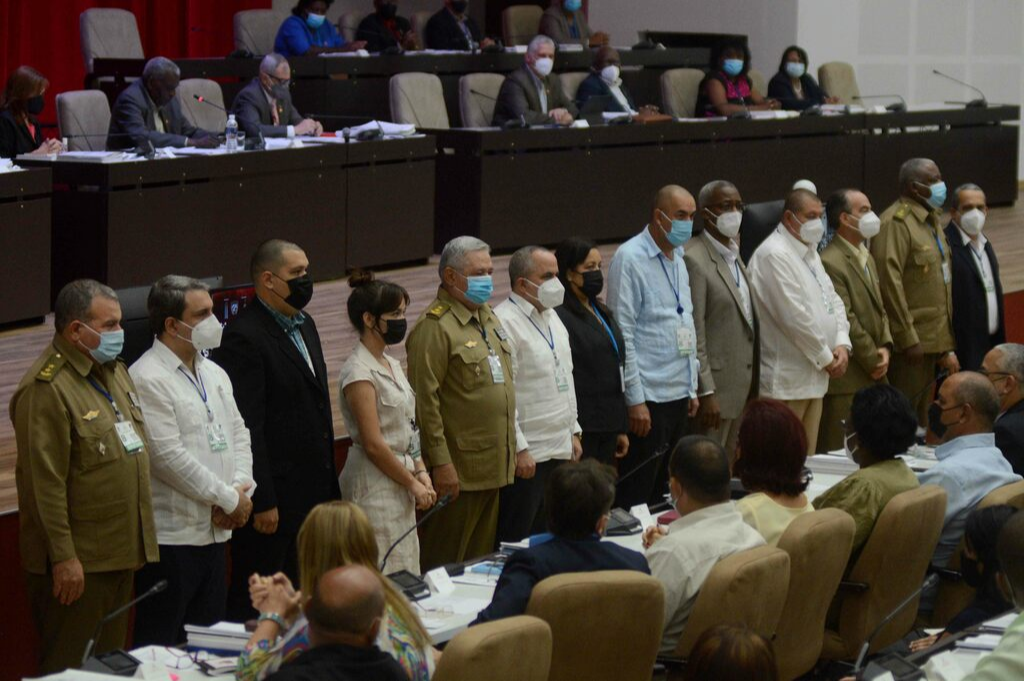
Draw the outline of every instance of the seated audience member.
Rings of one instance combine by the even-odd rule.
[[[778,675],[776,658],[771,643],[754,631],[744,626],[723,624],[709,628],[696,641],[688,659],[683,675],[684,681],[778,681]]]
[[[44,96],[50,82],[39,72],[28,66],[21,66],[11,73],[6,83],[0,103],[0,158],[12,159],[21,154],[49,154],[58,153],[62,148],[61,141],[54,139],[44,139],[37,116],[42,112],[45,104]]]
[[[637,114],[637,107],[633,98],[622,82],[620,75],[621,60],[618,51],[611,47],[606,46],[595,51],[590,75],[581,83],[577,92],[576,103],[581,109],[592,98],[597,98],[604,112],[619,112]]]
[[[742,416],[738,439],[737,456],[732,473],[738,477],[749,494],[735,504],[745,522],[760,533],[769,545],[776,545],[791,521],[800,515],[814,510],[805,492],[809,482],[805,469],[807,445],[803,425],[790,408],[780,401],[771,399],[757,399],[747,405]]]
[[[673,451],[669,465],[670,491],[675,509],[680,515],[667,529],[652,527],[645,531],[643,540],[652,575],[661,581],[665,590],[665,625],[659,652],[671,654],[684,630],[700,589],[714,565],[721,559],[738,552],[765,545],[763,537],[743,521],[743,517],[730,499],[730,476],[728,459],[722,447],[715,441],[703,436],[687,436],[680,440]]]
[[[904,461],[896,456],[906,452],[915,442],[917,423],[909,400],[893,386],[878,384],[861,389],[854,396],[849,417],[845,420],[844,447],[848,458],[858,465],[859,469],[816,498],[813,503],[816,509],[837,508],[851,515],[855,522],[855,532],[850,563],[852,565],[870,536],[878,517],[891,499],[900,493],[919,487],[918,479]]]
[[[782,109],[789,110],[802,110],[819,105],[838,103],[838,98],[829,96],[808,72],[809,64],[807,53],[803,48],[794,45],[785,49],[777,74],[773,76],[768,85],[768,96],[779,101]]]
[[[299,56],[313,56],[326,53],[355,51],[366,47],[365,41],[346,42],[334,26],[326,18],[326,13],[335,0],[299,0],[291,11],[291,15],[282,24],[274,41],[274,52],[288,58]]]
[[[474,51],[490,47],[496,43],[490,38],[484,37],[477,23],[468,12],[469,0],[444,0],[444,6],[428,20],[425,31],[425,41],[427,49],[442,50]]]
[[[276,681],[405,681],[406,677],[402,668],[391,656],[381,651],[376,645],[385,615],[385,593],[380,578],[370,569],[356,564],[331,569],[314,583],[312,593],[303,608],[309,627],[311,649],[305,654],[287,663],[270,678]]]
[[[1011,465],[1017,474],[1024,475],[1024,387],[1024,345],[1013,343],[1005,343],[994,348],[984,357],[981,373],[985,374],[993,384],[1000,398],[1000,413],[995,422],[994,431],[996,445]]]
[[[545,491],[544,507],[548,515],[548,527],[553,538],[514,553],[503,569],[489,606],[480,612],[473,625],[525,613],[534,586],[545,578],[564,573],[610,570],[634,570],[649,574],[650,570],[643,555],[602,539],[615,495],[615,477],[612,469],[592,459],[577,464],[560,466],[551,473]]]
[[[548,36],[557,44],[579,44],[584,46],[597,47],[608,45],[609,37],[605,32],[592,32],[582,10],[582,0],[551,0],[549,6],[542,16],[539,26],[538,33]]]
[[[147,139],[154,148],[195,146],[205,148],[214,148],[220,145],[215,133],[199,129],[184,116],[181,106],[175,95],[180,81],[180,68],[172,61],[163,57],[156,57],[146,62],[142,77],[134,82],[119,94],[112,109],[106,148],[113,150],[141,146]]]
[[[570,125],[578,113],[576,106],[565,95],[559,77],[551,75],[554,61],[555,45],[547,36],[537,36],[529,43],[524,65],[507,76],[500,90],[495,107],[492,124],[499,127],[512,120],[521,120],[530,125],[556,124],[561,125]]]
[[[726,41],[717,48],[712,59],[713,68],[700,84],[695,109],[695,115],[709,117],[743,114],[749,111],[780,109],[779,101],[773,99],[765,99],[763,95],[755,90],[748,75],[751,59],[749,48],[742,42]]]
[[[363,19],[358,26],[356,36],[358,40],[365,41],[366,49],[372,53],[379,53],[391,49],[414,51],[420,49],[417,38],[408,19],[397,14],[398,8],[397,2],[393,0],[373,0],[374,12]]]
[[[345,501],[333,501],[317,505],[309,514],[300,529],[297,547],[301,590],[297,591],[283,572],[272,576],[251,575],[250,593],[254,607],[260,612],[259,623],[239,657],[236,678],[242,681],[259,681],[274,673],[286,663],[307,652],[312,645],[310,623],[302,613],[303,598],[313,593],[321,577],[336,567],[356,565],[369,569],[376,575],[384,590],[386,606],[382,624],[376,640],[377,647],[397,660],[410,681],[427,681],[433,673],[437,652],[432,648],[430,638],[411,605],[392,583],[381,575],[377,568],[380,559],[373,529],[363,511],[355,504]]]
[[[259,76],[241,90],[234,100],[231,110],[235,115],[240,128],[252,139],[262,133],[264,137],[319,136],[323,131],[323,126],[315,120],[302,117],[294,107],[289,90],[291,71],[288,61],[280,54],[272,53],[264,57],[260,65]]]

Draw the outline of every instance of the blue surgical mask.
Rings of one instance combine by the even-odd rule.
[[[666,231],[660,225],[658,225],[669,242],[676,247],[681,246],[691,239],[693,230],[693,220],[677,220],[671,219],[671,231]],[[669,216],[659,210],[664,217],[668,219]]]
[[[83,322],[83,328],[87,328],[91,332],[100,337],[100,343],[98,347],[94,349],[88,348],[91,356],[100,364],[105,364],[116,359],[120,354],[124,345],[124,330],[110,331],[101,333],[96,331]]]
[[[947,198],[947,188],[945,182],[941,181],[929,186],[931,194],[927,201],[934,209],[941,210],[945,203]]]
[[[725,59],[723,65],[723,69],[726,74],[734,77],[738,75],[742,72],[744,64],[744,60],[740,59]]]
[[[493,280],[491,275],[467,276],[466,278],[468,285],[465,294],[467,299],[477,305],[481,305],[487,302],[491,296],[493,291]]]
[[[788,62],[785,68],[787,75],[793,78],[801,78],[805,72],[805,67],[803,63],[799,62]]]
[[[319,29],[324,22],[327,16],[310,12],[306,18],[306,22],[309,27],[314,31]]]
[[[575,12],[580,10],[582,6],[582,0],[564,0],[563,6],[566,11]]]

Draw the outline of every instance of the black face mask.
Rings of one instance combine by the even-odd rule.
[[[407,330],[407,319],[391,319],[389,320],[384,320],[386,324],[386,331],[383,333],[378,332],[387,345],[396,345],[404,340]]]
[[[385,20],[393,19],[397,13],[397,5],[394,3],[385,3],[380,5],[378,12],[381,17]]]
[[[288,280],[283,280],[288,286],[290,291],[288,297],[282,297],[283,301],[292,307],[298,310],[302,310],[307,306],[311,299],[313,294],[313,282],[308,272],[304,275]],[[282,296],[274,291],[280,297]]]
[[[979,569],[977,560],[968,557],[965,552],[961,551],[961,564],[960,571],[967,586],[977,589],[983,585],[984,581],[984,577]]]
[[[451,8],[454,13],[459,14],[464,14],[468,7],[468,0],[452,0],[451,4]]]
[[[38,115],[43,111],[45,103],[44,97],[41,95],[37,95],[27,100],[26,105],[26,111],[30,114],[34,116]]]
[[[603,273],[599,270],[594,270],[581,273],[583,281],[580,288],[583,293],[590,298],[595,298],[602,291],[604,284]]]
[[[941,439],[946,433],[948,426],[941,422],[943,411],[938,403],[933,402],[928,409],[928,424],[929,428],[935,435]]]

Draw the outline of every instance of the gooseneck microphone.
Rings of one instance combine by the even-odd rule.
[[[254,150],[264,150],[266,147],[265,139],[260,125],[256,125],[256,143],[253,147]],[[199,102],[215,108],[227,114],[231,114],[228,110],[222,106],[210,101],[201,95],[197,94],[193,94],[194,99]]]
[[[159,581],[143,594],[105,616],[98,623],[92,636],[87,643],[82,658],[82,665],[85,665],[87,661],[90,657],[104,625],[122,614],[138,603],[155,595],[165,590],[168,586],[168,581],[165,579]]]
[[[379,569],[383,574],[388,559],[396,547],[410,534],[417,529],[430,517],[438,511],[446,506],[453,500],[451,494],[447,494],[438,499],[434,506],[423,515],[422,518],[400,536],[387,550],[381,562]]]
[[[525,121],[525,114],[520,114],[519,118],[507,120],[501,127],[506,130],[515,129],[529,128],[529,124]],[[482,97],[491,101],[497,103],[499,99],[474,89],[470,89],[470,92],[474,95]],[[481,113],[485,113],[481,107]]]
[[[865,640],[862,645],[854,666],[852,674],[856,677],[860,672],[871,643],[876,636],[901,612],[915,599],[924,591],[932,588],[938,583],[940,578],[938,574],[931,574],[925,580],[922,585],[896,606],[875,628]]]
[[[986,98],[982,91],[966,82],[949,75],[934,68],[932,73],[946,79],[966,87],[978,93],[981,97],[964,103],[965,108],[986,108],[989,106]],[[949,104],[959,104],[963,102],[946,102]]]
[[[669,450],[669,445],[665,444],[616,481],[616,487],[629,478],[648,465],[652,462],[664,456]]]

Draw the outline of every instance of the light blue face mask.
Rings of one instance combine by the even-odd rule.
[[[565,0],[563,6],[566,11],[575,12],[579,11],[582,6],[582,0]]]
[[[465,294],[467,299],[476,304],[481,305],[487,302],[493,293],[493,279],[491,275],[484,275],[464,277],[468,284]]]
[[[787,62],[785,69],[787,74],[789,77],[799,79],[805,74],[805,67],[803,63],[799,62]]]
[[[659,225],[659,229],[661,229],[667,240],[674,246],[681,246],[691,239],[693,230],[693,220],[679,220],[670,219],[669,216],[663,212],[659,211],[667,219],[671,220],[671,230],[667,231]]]
[[[725,59],[723,65],[723,69],[726,74],[733,77],[737,76],[742,72],[744,64],[744,60],[740,59]]]
[[[120,355],[124,345],[124,330],[119,330],[100,333],[96,331],[82,321],[83,328],[86,328],[94,334],[100,337],[100,343],[98,347],[94,349],[87,348],[94,359],[100,364],[104,364],[114,360]]]
[[[947,196],[947,187],[944,181],[940,181],[928,186],[929,187],[931,194],[927,201],[934,209],[941,210],[946,202]]]
[[[314,31],[319,29],[326,19],[326,15],[321,15],[310,12],[306,18],[306,22],[309,27]]]

